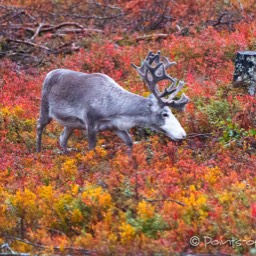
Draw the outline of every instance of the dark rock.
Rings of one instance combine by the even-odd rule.
[[[256,93],[256,52],[254,51],[243,51],[237,53],[235,64],[234,79],[233,84],[234,82],[234,86],[239,87],[245,87],[248,91],[250,95],[255,95]]]

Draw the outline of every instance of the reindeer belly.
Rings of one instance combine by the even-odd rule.
[[[100,120],[97,125],[98,127],[96,128],[100,131],[106,130],[109,129],[124,130],[128,130],[133,127],[134,127],[134,124],[131,118],[123,117],[118,116],[120,117],[112,117],[108,119],[108,118]]]
[[[66,127],[69,127],[79,129],[87,129],[87,125],[85,121],[79,117],[75,115],[71,112],[65,112],[58,109],[59,110],[52,110],[50,109],[49,113],[50,117],[56,120],[57,122]]]
[[[132,120],[128,120],[125,118],[117,118],[119,119],[115,119],[113,122],[115,128],[119,130],[127,130],[133,127],[134,126],[132,122],[130,121]]]

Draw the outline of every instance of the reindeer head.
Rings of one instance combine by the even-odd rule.
[[[185,139],[186,133],[180,124],[171,111],[170,107],[176,109],[180,111],[184,111],[186,104],[190,101],[188,97],[183,93],[179,99],[175,100],[176,96],[183,87],[185,82],[181,81],[178,82],[176,78],[173,78],[166,73],[166,69],[171,66],[177,64],[174,62],[170,62],[168,58],[160,55],[160,51],[158,51],[157,54],[150,52],[142,63],[141,67],[138,67],[133,64],[132,65],[138,72],[140,76],[144,81],[147,85],[152,94],[149,97],[150,102],[151,120],[150,124],[152,128],[163,132],[173,140],[178,140]],[[159,88],[158,83],[164,80],[172,81],[169,87],[165,88],[163,92],[160,92]]]

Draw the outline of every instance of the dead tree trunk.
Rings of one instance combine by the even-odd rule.
[[[256,95],[256,52],[254,51],[243,51],[237,53],[235,64],[234,81],[234,86],[239,87],[245,87],[251,96]]]

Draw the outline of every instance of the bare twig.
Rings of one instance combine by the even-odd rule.
[[[1,250],[5,249],[6,250],[10,251],[10,253],[15,254],[15,253],[11,248],[8,243],[5,243],[1,245]]]
[[[49,246],[47,246],[30,242],[30,241],[16,237],[11,236],[7,235],[9,236],[5,236],[9,239],[21,242],[22,243],[29,245],[33,247],[35,247],[43,249],[52,249],[56,251],[71,251],[79,253],[82,253],[84,255],[89,255],[94,251],[91,251],[86,249],[75,247],[67,247],[61,248],[58,246],[53,247]]]
[[[244,10],[244,9],[242,4],[240,0],[237,0],[237,1],[239,5],[239,8],[243,14]]]
[[[41,30],[44,25],[43,23],[40,23],[34,34],[30,39],[32,41],[38,36]]]
[[[5,243],[1,245],[0,248],[2,252],[1,251],[0,255],[10,256],[8,255],[13,256],[29,256],[29,254],[27,253],[18,253],[12,250],[12,249],[9,245],[8,243]]]
[[[172,199],[147,199],[143,198],[148,202],[173,202],[178,204],[182,206],[186,206],[187,205],[179,201]]]
[[[212,135],[212,133],[189,133],[188,135],[187,133],[187,138],[202,137],[211,137]]]
[[[206,23],[214,27],[222,26],[226,26],[230,29],[228,30],[233,30],[233,25],[238,22],[242,20],[243,18],[240,14],[244,12],[243,11],[241,8],[240,11],[241,13],[238,12],[228,11],[223,11],[216,20],[207,20]]]

